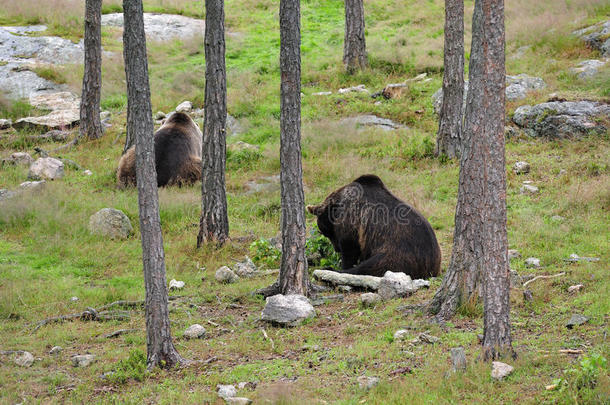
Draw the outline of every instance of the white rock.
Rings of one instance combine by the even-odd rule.
[[[83,173],[83,174],[87,176],[91,176],[93,174],[91,170],[87,169],[88,170],[84,170]]]
[[[266,304],[261,315],[262,320],[284,326],[295,326],[299,324],[304,320],[309,318],[313,318],[316,314],[315,310],[306,296],[298,295],[285,295],[279,294],[266,298]]]
[[[222,283],[232,283],[236,282],[239,278],[239,276],[234,273],[228,266],[223,266],[216,270],[215,275],[216,280]]]
[[[364,288],[372,290],[378,290],[381,277],[355,275],[327,270],[315,270],[313,273],[313,277],[318,280],[326,282],[335,285],[348,285],[353,287]]]
[[[154,119],[157,120],[164,120],[162,119],[166,118],[166,114],[164,112],[160,111],[159,111],[155,114]]]
[[[228,398],[223,398],[227,404],[234,405],[248,405],[252,403],[253,401],[247,398],[243,397],[230,397]]]
[[[402,329],[400,329],[396,331],[393,336],[395,340],[403,340],[407,337],[409,333],[408,330]]]
[[[235,263],[233,267],[234,273],[241,277],[251,277],[258,272],[258,268],[247,255],[244,260],[245,261]]]
[[[218,396],[224,399],[235,397],[237,395],[237,391],[234,385],[223,385],[219,384],[218,386],[217,384],[217,390]]]
[[[343,94],[351,92],[361,92],[368,93],[370,92],[366,89],[364,84],[360,84],[362,85],[359,85],[347,88],[342,88],[338,90],[338,92],[339,94]]]
[[[63,349],[61,346],[55,346],[51,348],[49,352],[50,355],[55,355],[60,353]]]
[[[531,258],[527,258],[525,261],[526,266],[532,268],[539,268],[540,266],[540,259],[533,257],[529,257]]]
[[[365,307],[374,307],[377,303],[381,301],[381,296],[380,298],[379,294],[373,293],[363,293],[365,294],[361,294],[360,298],[361,304]]]
[[[413,283],[410,276],[401,272],[393,272],[387,271],[381,279],[379,285],[378,293],[384,301],[397,297],[402,297],[407,296],[415,292],[417,289]]]
[[[378,377],[360,376],[357,379],[360,388],[369,390],[378,385],[380,381]]]
[[[39,180],[44,179],[53,180],[62,178],[64,175],[64,164],[60,160],[49,157],[37,159],[30,167],[28,175],[28,178],[34,180]]]
[[[41,190],[46,185],[46,181],[44,180],[40,180],[42,181],[28,181],[24,182],[19,185],[19,188],[24,191],[34,191]]]
[[[184,101],[177,106],[175,110],[177,112],[181,112],[188,113],[192,111],[193,106],[191,102],[189,101]]]
[[[34,159],[28,153],[22,152],[16,152],[11,154],[8,160],[12,163],[19,165],[31,165],[34,161]]]
[[[415,279],[414,281],[413,279],[413,284],[416,289],[427,288],[431,287],[430,286],[430,281],[421,279]]]
[[[567,291],[570,293],[572,293],[580,291],[585,286],[582,284],[579,284],[575,285],[569,286]]]
[[[530,169],[530,164],[524,161],[517,161],[513,166],[513,171],[517,174],[525,174],[529,173]]]
[[[537,194],[539,191],[538,187],[529,184],[525,184],[520,188],[520,192],[523,194]]]
[[[185,283],[186,282],[173,279],[171,281],[170,279],[169,288],[171,290],[179,290],[185,287]]]
[[[72,296],[70,299],[71,302],[76,302],[80,299],[76,296]]]
[[[492,370],[491,374],[492,378],[497,379],[495,380],[500,380],[506,377],[512,373],[514,369],[515,368],[505,363],[500,362],[495,360],[492,364]]]
[[[322,96],[331,95],[332,93],[331,91],[328,91],[324,92],[320,92],[312,93],[313,96]]]
[[[187,328],[184,333],[183,336],[188,339],[197,339],[201,338],[205,336],[206,332],[205,328],[202,325],[198,324],[194,324]]]
[[[0,119],[0,130],[10,128],[12,125],[12,121],[9,119]]]
[[[551,217],[551,220],[555,222],[562,222],[566,219],[565,218],[559,215],[555,215]]]
[[[509,260],[515,258],[517,258],[521,256],[518,250],[510,249],[508,251],[508,256]]]
[[[72,357],[72,363],[74,367],[85,367],[91,365],[94,361],[95,363],[95,356],[90,354],[86,354],[84,355],[76,355]]]
[[[16,364],[22,367],[29,367],[33,364],[34,360],[34,357],[30,352],[24,351],[18,354],[14,359],[15,364]]]

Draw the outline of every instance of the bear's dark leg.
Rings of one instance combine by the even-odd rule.
[[[342,271],[344,273],[359,275],[370,275],[375,276],[382,277],[386,270],[383,260],[385,255],[381,254],[377,254],[362,262],[355,267],[349,268]]]
[[[342,269],[347,270],[353,268],[357,264],[360,254],[360,250],[359,246],[355,243],[350,241],[341,241],[340,248]]]

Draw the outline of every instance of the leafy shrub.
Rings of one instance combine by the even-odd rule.
[[[263,155],[258,151],[250,150],[245,149],[240,151],[227,151],[227,165],[230,170],[243,169],[247,170],[251,170],[254,168],[255,164]]]
[[[274,245],[273,245],[269,239],[261,238],[251,243],[250,247],[249,247],[252,259],[258,266],[262,264],[268,267],[279,267],[281,256],[281,251]]]
[[[333,246],[329,239],[322,235],[316,225],[316,227],[311,228],[310,236],[306,242],[306,255],[312,265],[326,268],[327,267],[335,268],[335,269],[340,267],[340,255],[335,251]]]
[[[134,348],[130,353],[128,358],[119,361],[115,370],[115,371],[108,376],[109,381],[116,384],[124,384],[130,379],[140,382],[144,380],[146,372],[146,356],[143,351]]]

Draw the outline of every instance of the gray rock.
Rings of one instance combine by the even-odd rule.
[[[554,101],[531,106],[527,105],[517,108],[513,116],[513,122],[525,130],[527,134],[533,137],[543,137],[551,139],[578,138],[594,133],[604,133],[608,130],[602,121],[610,116],[610,104],[601,102],[583,101]]]
[[[94,362],[95,362],[95,356],[90,354],[86,354],[84,355],[76,355],[72,357],[72,363],[74,367],[86,367],[90,365]]]
[[[74,296],[70,298],[70,301],[72,302],[76,302],[80,299],[78,297]]]
[[[514,288],[522,286],[523,282],[523,280],[516,270],[510,269],[510,286]]]
[[[404,273],[396,273],[387,271],[381,279],[379,285],[378,293],[383,300],[387,300],[398,297],[404,297],[410,295],[418,289],[413,284],[411,277]]]
[[[235,397],[237,395],[237,391],[234,385],[222,385],[220,384],[216,386],[217,390],[218,396],[224,399],[229,398]]]
[[[167,41],[175,39],[184,39],[196,36],[203,36],[205,27],[204,21],[200,19],[192,18],[179,15],[150,13],[144,13],[144,24],[146,36],[151,40],[158,41]],[[102,15],[101,22],[103,26],[123,27],[123,13],[114,13]]]
[[[160,111],[159,111],[155,114],[154,119],[157,120],[162,120],[166,118],[166,114],[164,112]]]
[[[245,397],[230,397],[228,398],[222,398],[224,399],[226,404],[235,405],[248,405],[252,403],[253,401]]]
[[[526,267],[533,268],[539,268],[540,266],[540,259],[534,257],[530,257],[526,259],[525,262]]]
[[[508,251],[508,256],[509,260],[511,259],[518,258],[522,255],[520,253],[518,250],[510,249]]]
[[[533,295],[531,291],[527,289],[523,291],[523,295],[524,301],[528,302],[532,302],[533,300]]]
[[[28,178],[32,180],[39,180],[43,179],[54,180],[62,178],[64,175],[64,164],[60,160],[49,157],[37,159],[29,168]]]
[[[357,379],[360,388],[363,389],[369,390],[373,388],[379,384],[380,380],[378,377],[360,376]]]
[[[574,31],[573,34],[579,37],[591,48],[600,52],[603,57],[610,57],[610,20],[608,20],[580,30]]]
[[[522,58],[525,54],[525,53],[531,49],[531,46],[521,46],[511,55],[511,59],[515,59],[517,60]]]
[[[179,290],[184,288],[186,282],[173,279],[171,279],[169,283],[169,290]]]
[[[190,339],[197,339],[201,338],[205,336],[206,332],[205,328],[202,325],[198,324],[193,324],[186,329],[183,335],[185,338]]]
[[[228,149],[233,152],[250,151],[254,152],[258,152],[259,151],[259,147],[242,141],[238,141],[234,143],[227,146]]]
[[[361,294],[360,298],[361,304],[365,307],[373,307],[378,303],[381,301],[381,296],[380,298],[379,294],[373,293],[363,293],[365,294]]]
[[[34,160],[28,153],[22,152],[14,152],[16,153],[12,153],[9,157],[2,160],[2,164],[23,165],[27,165],[27,166],[31,165],[34,161]]]
[[[51,348],[49,352],[50,355],[56,355],[60,353],[63,349],[61,346],[55,346]]]
[[[574,293],[579,291],[584,288],[584,285],[582,284],[576,284],[578,285],[573,285],[567,288],[568,293]]]
[[[517,161],[513,166],[513,170],[516,174],[520,175],[521,174],[526,174],[530,172],[530,164],[524,161]]]
[[[466,370],[467,364],[464,348],[462,346],[457,348],[451,348],[450,353],[452,365],[452,371],[455,372],[462,371]]]
[[[27,137],[35,142],[42,141],[47,141],[62,142],[68,140],[69,133],[65,131],[61,130],[51,130],[42,135]]]
[[[567,329],[571,329],[575,326],[578,326],[583,324],[590,320],[586,317],[580,314],[573,314],[569,320],[566,324]]]
[[[91,233],[109,237],[115,239],[124,239],[129,237],[133,232],[133,228],[129,219],[122,211],[112,208],[104,208],[91,216],[89,222],[89,229]]]
[[[353,291],[353,287],[345,285],[339,285],[341,286],[337,286],[337,289],[342,292],[347,293],[349,293]]]
[[[597,60],[586,60],[581,62],[575,67],[571,69],[571,72],[575,73],[579,78],[585,80],[594,77],[598,72],[600,68],[604,66],[608,62]]]
[[[537,194],[539,191],[538,187],[528,184],[524,184],[520,189],[520,193],[523,194],[529,194],[534,195],[532,194]]]
[[[403,125],[386,118],[382,118],[375,115],[369,114],[364,115],[360,115],[353,117],[345,118],[340,121],[341,125],[354,127],[357,129],[363,129],[367,127],[373,127],[381,129],[385,131],[391,131],[393,130],[407,128],[407,127]]]
[[[0,202],[3,201],[8,200],[12,198],[17,195],[17,193],[13,191],[6,189],[0,189]]]
[[[312,93],[313,96],[325,96],[330,95],[333,93],[330,91],[323,91],[325,92],[320,92]]]
[[[394,340],[403,340],[407,338],[409,334],[409,331],[404,329],[398,329],[393,335]]]
[[[234,273],[230,268],[226,266],[223,266],[216,270],[215,275],[215,279],[220,282],[223,283],[232,283],[236,282],[239,278],[239,276]]]
[[[378,290],[381,277],[367,276],[355,275],[326,270],[315,270],[313,273],[313,277],[318,280],[335,285],[348,285],[353,287],[369,289],[370,290]]]
[[[564,259],[564,261],[571,262],[596,262],[600,261],[600,258],[596,257],[582,257],[574,253],[573,253],[566,259]]]
[[[176,107],[175,111],[178,112],[188,113],[192,111],[193,107],[192,103],[189,101],[185,101],[181,103]]]
[[[280,190],[280,175],[275,175],[269,176],[262,177],[254,181],[249,181],[245,183],[246,193],[248,195],[263,192],[269,193]]]
[[[14,357],[14,361],[18,366],[25,367],[29,367],[33,364],[34,360],[34,356],[29,352],[25,351],[21,351]]]
[[[83,174],[87,176],[91,176],[93,174],[91,170],[87,169],[88,170],[84,170],[83,173]]]
[[[13,126],[18,129],[23,128],[30,128],[44,131],[55,130],[63,130],[71,128],[79,123],[80,117],[80,98],[69,92],[55,92],[51,93],[35,94],[31,96],[29,101],[31,105],[40,109],[47,109],[52,111],[48,114],[41,116],[23,118],[16,121]]]
[[[253,262],[247,255],[242,262],[238,262],[234,264],[232,271],[240,277],[251,277],[257,274],[258,270],[257,266]]]
[[[515,368],[505,363],[497,361],[492,362],[492,369],[491,376],[493,379],[500,380],[504,379],[506,377],[512,373],[514,369]]]
[[[9,119],[0,119],[0,130],[2,130],[10,128],[12,125],[12,121]]]
[[[42,190],[45,186],[46,185],[46,181],[44,180],[40,180],[42,181],[28,181],[24,182],[19,185],[19,189],[22,191],[38,191]]]
[[[280,294],[266,298],[266,304],[261,315],[261,319],[265,321],[284,326],[296,326],[306,319],[313,318],[316,314],[315,310],[308,299],[301,295],[285,295]]]
[[[562,222],[566,219],[565,218],[559,215],[555,215],[551,217],[551,220],[554,222]]]
[[[343,94],[353,92],[359,92],[368,93],[370,92],[366,89],[364,84],[360,84],[362,85],[359,85],[347,88],[340,88],[338,91],[339,94]]]
[[[244,130],[242,126],[238,120],[234,117],[228,114],[227,113],[226,123],[226,127],[228,136],[233,136],[238,135],[244,132]]]
[[[430,287],[430,281],[421,279],[416,279],[412,281],[413,285],[416,289],[426,288],[426,289]]]
[[[440,341],[440,338],[436,337],[437,336],[430,335],[426,333],[420,333],[418,336],[418,340],[421,342],[429,344],[434,344]]]

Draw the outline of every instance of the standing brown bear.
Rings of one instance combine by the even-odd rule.
[[[360,177],[330,194],[321,205],[307,207],[308,211],[317,216],[317,223],[321,233],[330,239],[336,251],[341,254],[343,272],[352,274],[382,276],[386,271],[403,272],[415,279],[428,278],[440,274],[441,252],[434,232],[428,221],[416,210],[393,195],[376,175],[368,174]]]
[[[174,112],[167,118],[163,124],[154,134],[154,144],[158,188],[168,185],[186,185],[195,183],[201,179],[202,165],[201,157],[202,151],[202,134],[198,126],[187,114],[180,112]],[[117,172],[117,179],[120,187],[136,186],[135,155],[135,146],[129,149],[120,159]]]

